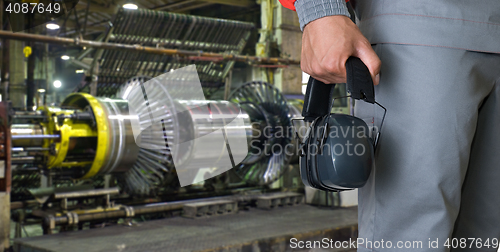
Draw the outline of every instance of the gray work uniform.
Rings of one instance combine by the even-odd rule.
[[[500,0],[356,0],[355,5],[361,31],[369,39],[382,62],[380,85],[376,87],[376,99],[388,110],[376,156],[376,167],[367,185],[359,190],[359,237],[366,242],[358,247],[359,251],[498,251],[492,245],[498,244],[500,237]],[[346,15],[344,0],[298,0],[295,4],[302,27],[312,20],[329,15]],[[359,101],[355,107],[361,118],[375,110],[369,105]]]

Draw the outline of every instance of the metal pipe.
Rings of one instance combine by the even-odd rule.
[[[31,156],[25,156],[21,157],[12,157],[11,161],[12,161],[13,164],[23,163],[32,162],[35,160],[35,157]]]
[[[12,146],[19,147],[39,147],[43,145],[43,138],[30,138],[30,136],[39,135],[44,135],[44,129],[41,125],[37,124],[12,124],[10,131],[13,136],[16,136],[12,140]],[[25,113],[23,116],[37,116],[34,114],[30,115]]]
[[[208,202],[220,200],[231,200],[239,202],[243,202],[253,200],[258,196],[263,194],[250,194],[248,195],[233,195],[223,196],[201,199],[197,199],[187,200],[168,202],[156,203],[138,206],[123,206],[133,210],[134,216],[168,211],[181,210],[185,204],[201,202]],[[117,218],[132,217],[127,215],[127,211],[124,209],[119,209],[121,210],[109,211],[104,210],[102,212],[83,214],[78,214],[78,221],[82,222],[98,220],[103,220]],[[44,223],[45,227],[50,227],[51,222],[56,225],[63,225],[68,223],[68,216],[60,216],[48,215],[42,212],[35,215],[39,216],[44,216]]]
[[[154,213],[167,211],[180,210],[183,208],[184,203],[176,203],[172,204],[163,204],[159,205],[147,206],[132,207],[135,215],[149,214]],[[78,215],[79,222],[91,221],[96,220],[101,220],[127,217],[127,213],[125,209],[120,209],[122,210],[108,211],[96,213],[84,214]],[[59,217],[54,217],[55,224],[59,225],[68,223],[68,219],[67,216],[61,216]],[[51,221],[46,216],[45,220],[46,222]]]
[[[150,204],[139,206],[130,206],[133,210],[135,216],[139,215],[155,213],[167,211],[181,210],[185,204],[191,203],[202,202],[207,202],[226,199],[235,199],[233,200],[250,199],[256,196],[254,195],[243,195],[239,196],[229,195],[231,196],[211,197],[213,198],[200,199],[186,200],[170,202],[158,203]],[[119,209],[121,210],[99,212],[97,213],[82,214],[78,215],[79,222],[117,218],[127,217],[127,213],[125,209]],[[53,217],[56,225],[68,224],[68,220],[67,216],[60,216],[58,217],[50,215],[45,217],[45,222],[47,226]]]
[[[83,62],[79,60],[75,59],[70,59],[70,63],[75,65],[76,66],[82,67],[84,70],[88,70],[92,67],[90,65]]]
[[[27,139],[55,139],[60,138],[60,135],[13,135],[12,138],[12,140]]]
[[[68,192],[55,193],[54,196],[55,199],[69,198],[73,198],[92,197],[110,195],[115,194],[119,194],[119,189],[117,188],[107,188],[105,189],[96,189],[80,191]]]
[[[40,203],[38,201],[34,200],[29,200],[25,201],[21,201],[11,202],[10,210],[11,209],[12,210],[25,208],[29,206],[38,206]]]
[[[282,58],[274,58],[250,56],[230,54],[211,53],[209,52],[184,50],[164,48],[160,48],[137,45],[132,45],[115,43],[84,40],[77,38],[73,39],[69,38],[55,37],[23,33],[16,33],[5,31],[0,31],[0,38],[25,41],[32,41],[34,40],[38,42],[71,45],[75,45],[85,47],[91,47],[104,49],[134,51],[164,55],[174,55],[183,57],[187,57],[191,56],[198,57],[200,61],[234,61],[258,63],[299,65],[300,61]]]
[[[21,115],[42,115],[43,113],[43,111],[38,110],[36,111],[15,111],[15,112],[14,116]]]
[[[36,54],[32,53],[30,55],[26,55],[28,56],[27,69],[26,92],[27,92],[26,96],[26,100],[27,110],[30,111],[37,110],[34,108],[35,102],[34,104],[35,92],[36,92],[34,76],[35,66],[35,55]],[[34,51],[34,43],[35,42],[31,41],[27,43]],[[31,23],[33,22],[33,16],[29,15],[28,22]]]
[[[46,151],[50,150],[50,148],[34,147],[13,147],[11,148],[12,152],[16,152],[39,151]]]
[[[44,115],[14,115],[13,118],[16,119],[45,119],[48,118]]]

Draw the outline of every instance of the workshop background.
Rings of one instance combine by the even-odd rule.
[[[324,192],[304,187],[299,174],[298,139],[304,136],[307,124],[300,120],[307,77],[300,69],[301,33],[296,13],[281,6],[277,0],[13,0],[1,2],[0,59],[0,251],[72,251],[356,251],[352,248],[336,249],[298,249],[292,241],[320,241],[324,238],[340,241],[355,239],[357,234],[357,191]],[[130,90],[155,81],[156,76],[195,64],[205,97],[212,110],[200,110],[196,101],[183,100],[172,90],[161,97],[165,119],[162,134],[171,140],[195,139],[206,134],[207,116],[240,112],[238,116],[250,121],[252,126],[245,126],[246,140],[252,144],[245,159],[230,171],[185,187],[180,186],[170,147],[140,148],[135,142],[128,114]],[[211,177],[212,166],[204,160],[216,158],[229,147],[225,145],[203,146],[192,142],[179,156],[202,167],[191,171],[198,178]],[[334,113],[351,113],[353,103],[346,99],[335,101]],[[347,94],[344,85],[336,85],[336,96]],[[142,110],[138,117],[145,124],[149,117]]]

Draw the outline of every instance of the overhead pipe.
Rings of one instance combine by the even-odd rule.
[[[233,61],[257,63],[268,64],[276,64],[299,65],[300,61],[282,58],[275,58],[250,56],[230,54],[225,54],[197,51],[150,47],[138,45],[134,45],[114,43],[93,41],[76,38],[75,39],[32,34],[24,33],[16,33],[5,31],[0,31],[0,38],[25,41],[36,41],[45,43],[49,43],[80,46],[85,47],[91,47],[103,49],[133,51],[137,51],[154,54],[178,56],[183,57],[197,57],[201,61]]]

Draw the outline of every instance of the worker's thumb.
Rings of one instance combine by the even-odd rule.
[[[369,43],[362,43],[363,45],[357,48],[356,53],[357,51],[357,55],[353,55],[361,59],[362,62],[366,65],[369,70],[373,80],[374,85],[378,85],[380,80],[380,74],[381,62],[379,58]]]

